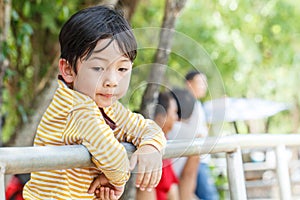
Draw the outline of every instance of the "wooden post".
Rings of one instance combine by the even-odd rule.
[[[242,158],[241,149],[237,147],[236,151],[227,153],[226,152],[227,169],[229,185],[230,195],[232,200],[242,200],[247,199],[245,183],[245,179],[244,175]]]
[[[285,145],[281,144],[276,147],[276,160],[277,168],[276,166],[277,172],[278,182],[280,190],[280,199],[283,200],[288,200],[292,199],[291,194],[291,187],[290,183],[289,172],[288,161],[286,155],[286,149]]]

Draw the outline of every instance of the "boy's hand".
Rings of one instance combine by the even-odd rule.
[[[131,158],[130,163],[130,168],[132,171],[135,167],[137,163],[138,164],[138,168],[136,180],[136,187],[141,188],[139,189],[143,191],[145,190],[150,191],[156,187],[159,182],[161,178],[162,172],[162,155],[154,146],[150,145],[145,145],[141,147],[136,151],[135,151]]]
[[[93,194],[94,193],[96,197],[101,199],[102,200],[115,200],[119,199],[124,191],[124,186],[120,187],[117,187],[111,184],[110,184],[108,180],[104,174],[100,174],[97,178],[95,178],[93,182],[92,182],[88,191],[89,194]]]

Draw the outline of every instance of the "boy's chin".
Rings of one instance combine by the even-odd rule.
[[[99,108],[103,108],[108,107],[112,105],[117,101],[115,100],[108,102],[103,102],[97,103],[97,105]]]

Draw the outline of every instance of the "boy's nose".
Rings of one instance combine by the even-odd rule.
[[[104,83],[104,86],[107,87],[116,87],[117,86],[117,82],[112,81],[108,80],[107,79]]]
[[[104,83],[104,87],[115,87],[119,84],[118,83],[116,76],[111,73],[109,73],[105,79],[103,85]]]

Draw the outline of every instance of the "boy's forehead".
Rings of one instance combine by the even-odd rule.
[[[98,41],[94,51],[96,53],[107,50],[114,51],[115,53],[122,54],[118,45],[117,41],[111,38],[105,38],[107,39],[102,39]]]
[[[107,39],[102,39],[98,41],[94,50],[90,58],[91,60],[93,57],[97,57],[100,58],[104,60],[113,60],[121,58],[128,59],[128,60],[130,59],[126,56],[124,54],[120,49],[119,45],[118,45],[117,41],[111,38],[105,38]]]

